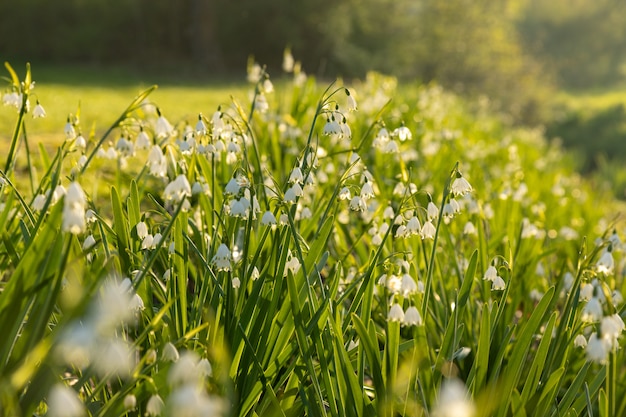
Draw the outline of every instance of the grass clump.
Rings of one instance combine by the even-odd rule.
[[[249,63],[250,100],[236,99],[174,123],[152,98],[153,86],[137,96],[105,132],[80,135],[86,122],[77,114],[66,119],[65,139],[53,156],[41,149],[41,169],[32,165],[32,138],[26,134],[34,110],[29,68],[23,82],[12,71],[6,94],[17,96],[18,118],[2,170],[0,268],[2,272],[0,300],[0,405],[3,415],[261,415],[505,416],[510,415],[619,415],[624,412],[622,330],[622,233],[610,200],[574,174],[563,153],[545,142],[538,131],[506,128],[486,112],[469,112],[464,103],[435,86],[422,86],[399,95],[394,79],[375,74],[349,88],[334,82],[324,90],[296,67],[293,81],[276,91],[263,67]],[[28,164],[24,177],[20,154]]]

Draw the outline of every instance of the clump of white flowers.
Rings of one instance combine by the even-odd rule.
[[[85,215],[87,202],[85,194],[78,182],[72,182],[69,186],[65,195],[64,199],[63,222],[62,227],[63,231],[75,234],[79,234],[84,232],[86,228],[86,222]]]

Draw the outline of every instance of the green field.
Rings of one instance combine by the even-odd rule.
[[[322,83],[286,78],[272,86],[260,66],[251,83],[172,82],[171,78],[150,81],[131,73],[43,70],[32,69],[37,88],[7,84],[45,106],[46,118],[23,118],[29,146],[23,146],[23,130],[11,133],[18,115],[11,106],[0,109],[3,145],[0,184],[0,416],[100,417],[117,416],[422,416],[426,417],[617,416],[626,414],[626,359],[624,351],[625,229],[619,203],[604,188],[577,173],[571,156],[545,139],[541,130],[510,126],[484,106],[466,101],[434,85],[399,86],[396,79],[371,72],[364,81]],[[132,98],[156,81],[165,81],[148,97]],[[71,129],[90,130],[83,145]],[[80,120],[65,124],[81,102]],[[47,148],[40,156],[33,151],[40,142]]]

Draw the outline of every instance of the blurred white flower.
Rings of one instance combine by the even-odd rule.
[[[216,253],[212,260],[213,265],[214,264],[218,271],[229,271],[231,267],[231,253],[228,247],[222,242],[218,248]]]
[[[46,114],[45,110],[38,100],[37,99],[37,103],[34,109],[33,108],[32,117],[35,118],[42,118],[46,116]]]
[[[72,182],[68,188],[67,192],[64,199],[64,207],[62,219],[62,230],[74,234],[79,234],[85,231],[86,227],[85,210],[86,212],[86,197],[80,185],[76,182]]]
[[[146,416],[153,417],[160,416],[164,409],[165,405],[163,401],[159,395],[157,394],[151,396],[147,403],[146,408]]]
[[[171,201],[180,202],[186,197],[191,197],[191,186],[186,176],[184,175],[179,175],[175,180],[169,183],[166,187],[164,191],[163,196],[166,201]]]
[[[583,334],[578,334],[574,340],[574,345],[575,347],[586,348],[587,344],[587,341]]]
[[[180,356],[178,350],[171,342],[168,342],[164,345],[161,356],[162,360],[169,362],[176,362],[179,360]]]
[[[197,366],[201,358],[193,351],[184,351],[175,363],[170,369],[167,377],[167,381],[170,386],[173,387],[181,386],[187,384],[196,384],[200,379],[200,370]]]
[[[399,304],[395,303],[394,303],[389,310],[387,319],[391,322],[403,322],[405,318],[405,316],[404,312],[402,308]]]
[[[433,411],[433,417],[471,417],[475,415],[475,407],[470,395],[467,390],[463,382],[457,379],[447,379],[442,382],[436,405]]]
[[[404,317],[402,323],[403,326],[418,326],[422,325],[422,319],[420,314],[418,310],[415,306],[410,306],[404,314]]]
[[[48,399],[47,403],[48,407],[48,412],[45,416],[52,417],[78,417],[86,415],[85,408],[83,404],[80,400],[75,390],[59,383],[53,386],[48,394]]]
[[[605,250],[601,256],[596,263],[596,268],[598,272],[605,275],[609,275],[613,273],[614,267],[614,260],[612,254],[610,250]]]
[[[609,347],[607,341],[602,338],[598,338],[597,332],[593,332],[589,338],[586,349],[587,359],[597,363],[602,364],[606,363],[607,358],[609,351]]]

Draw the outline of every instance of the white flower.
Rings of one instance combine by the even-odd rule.
[[[414,235],[418,235],[421,231],[421,225],[418,218],[416,216],[412,216],[409,220],[406,225],[406,234],[407,236]]]
[[[294,64],[295,64],[293,56],[291,53],[290,49],[285,49],[283,56],[282,68],[285,72],[289,73],[293,72],[294,68]]]
[[[45,204],[47,197],[43,194],[38,194],[34,199],[32,205],[34,210],[38,211],[42,210]]]
[[[490,265],[485,273],[483,277],[483,280],[487,280],[493,282],[495,281],[498,276],[498,273],[496,268],[494,265]]]
[[[287,203],[295,203],[296,201],[297,195],[296,197],[296,192],[294,189],[294,187],[291,187],[287,189],[284,196],[284,202]],[[294,186],[296,185],[298,184],[294,184]]]
[[[117,338],[113,339],[109,338],[97,344],[95,355],[93,363],[95,371],[102,377],[113,375],[119,377],[129,377],[135,365],[133,359],[133,351],[127,343],[121,339]]]
[[[69,118],[64,128],[64,132],[67,140],[71,140],[76,138],[76,132],[74,127]]]
[[[62,230],[74,234],[79,234],[85,231],[86,227],[85,213],[86,207],[86,197],[81,187],[77,182],[72,182],[69,187],[64,199],[63,221]]]
[[[417,283],[415,281],[409,274],[404,274],[402,277],[402,282],[401,286],[402,292],[405,297],[416,292],[418,289]]]
[[[363,185],[361,189],[360,195],[362,199],[366,200],[374,197],[374,190],[371,182],[367,181],[363,184]]]
[[[93,235],[91,233],[90,235],[86,237],[83,243],[82,247],[83,251],[86,251],[93,247],[96,243],[96,241]]]
[[[603,317],[601,324],[601,333],[604,340],[608,343],[611,348],[618,348],[618,339],[621,334],[624,330],[625,326],[624,322],[619,314],[615,313],[614,315]]]
[[[162,357],[162,360],[172,362],[176,362],[180,359],[180,355],[177,349],[171,342],[167,342],[164,346],[163,349],[161,357]]]
[[[213,257],[212,262],[214,264],[218,271],[229,271],[231,267],[231,253],[228,247],[223,243],[218,247],[218,249],[215,256]]]
[[[151,417],[160,416],[165,406],[164,402],[158,394],[156,394],[151,396],[147,403],[146,408],[146,415]]]
[[[366,202],[363,198],[359,196],[356,196],[351,199],[349,206],[350,210],[364,212],[367,208]]]
[[[335,119],[333,115],[332,117],[327,119],[327,123],[324,126],[323,131],[323,135],[334,137],[338,137],[342,136],[342,130],[339,124]]]
[[[434,239],[435,233],[436,233],[436,229],[434,225],[433,225],[431,221],[426,221],[423,225],[420,234],[423,240],[424,239]]]
[[[586,348],[587,344],[587,340],[586,339],[582,334],[578,334],[574,340],[574,345],[575,347]]]
[[[494,291],[498,291],[503,290],[506,288],[506,284],[502,277],[498,276],[496,276],[496,277],[492,283],[492,287],[491,290]]]
[[[405,318],[405,314],[402,308],[398,303],[394,303],[391,307],[388,313],[388,321],[393,322],[403,322]]]
[[[347,96],[347,106],[349,111],[356,111],[357,109],[357,105],[356,100],[355,100],[353,95],[351,95],[350,91],[346,88],[345,87],[345,92]]]
[[[298,183],[303,184],[304,180],[303,174],[299,166],[296,166],[292,171],[289,178],[289,183],[294,184],[294,183]]]
[[[212,366],[210,362],[205,358],[202,358],[197,365],[198,370],[201,377],[203,378],[207,377],[211,377],[213,374]]]
[[[161,114],[160,109],[157,109],[158,118],[155,125],[155,133],[157,137],[161,138],[165,138],[169,136],[173,133],[173,128],[166,118]]]
[[[238,277],[234,277],[231,282],[231,284],[233,289],[239,289],[241,284],[241,282],[239,278]]]
[[[33,108],[32,117],[35,118],[42,118],[46,116],[46,114],[45,110],[38,100],[37,103],[34,109]]]
[[[137,136],[135,140],[135,148],[139,150],[142,149],[148,149],[152,143],[150,138],[146,132],[145,132],[142,127],[141,129]]]
[[[156,145],[153,145],[150,150],[147,163],[149,168],[150,174],[159,177],[165,177],[167,174],[167,161],[160,147]]]
[[[402,322],[402,326],[418,326],[422,325],[422,320],[421,316],[419,312],[415,306],[410,306],[404,314],[404,318]]]
[[[593,332],[589,338],[586,349],[587,359],[594,362],[601,364],[606,363],[609,347],[604,339],[598,337],[596,332]]]
[[[86,415],[85,409],[83,404],[78,397],[76,391],[62,384],[58,383],[52,387],[48,395],[48,399],[47,403],[48,407],[48,412],[46,415],[50,417],[78,417]]]
[[[594,290],[594,285],[590,283],[586,283],[582,285],[581,286],[581,287],[579,295],[579,300],[583,300],[586,301],[590,300],[593,296]]]
[[[600,320],[603,316],[603,309],[601,303],[597,297],[592,297],[586,304],[583,308],[581,316],[581,319],[586,322],[596,322]]]
[[[473,223],[471,222],[467,222],[464,227],[464,229],[463,233],[466,235],[476,235],[477,233],[477,231]]]
[[[411,140],[412,138],[412,134],[411,132],[406,126],[402,125],[401,127],[397,128],[393,131],[393,135],[397,137],[401,141]]]
[[[460,177],[455,178],[451,185],[451,191],[453,195],[458,196],[462,196],[472,191],[472,187],[469,183],[463,176],[458,176]]]
[[[351,199],[351,195],[350,191],[348,187],[343,187],[340,191],[338,195],[338,198],[341,200],[347,200]]]
[[[275,215],[270,211],[266,211],[263,215],[261,219],[261,224],[265,226],[268,225],[276,225],[277,221]]]
[[[614,260],[611,251],[607,250],[606,249],[596,264],[596,268],[598,272],[602,274],[609,275],[613,273],[614,267]]]
[[[147,226],[145,222],[141,221],[142,222],[137,223],[136,228],[137,235],[139,239],[143,239],[148,235],[148,231]]]
[[[181,386],[187,384],[194,384],[200,380],[200,370],[197,366],[201,358],[193,351],[184,351],[180,356],[178,360],[173,364],[168,373],[167,380],[168,384],[172,387]]]
[[[135,395],[131,394],[129,394],[125,396],[124,401],[124,407],[126,411],[131,411],[135,409],[137,404],[137,400]]]
[[[443,381],[440,389],[436,406],[433,411],[433,417],[472,417],[475,413],[475,407],[465,386],[459,379],[448,379]]]
[[[187,384],[173,391],[168,399],[167,409],[170,416],[183,417],[195,417],[220,416],[224,414],[224,409],[221,399],[207,395],[205,391],[201,389],[195,384]]]
[[[190,184],[185,175],[179,175],[176,179],[168,184],[165,188],[163,197],[167,201],[172,200],[178,202],[182,201],[186,197],[192,197],[191,188]]]
[[[285,265],[285,268],[283,276],[288,276],[288,275],[289,270],[292,274],[292,275],[296,275],[299,271],[301,267],[301,265],[297,257],[292,256],[290,252],[288,255],[288,259]]]

